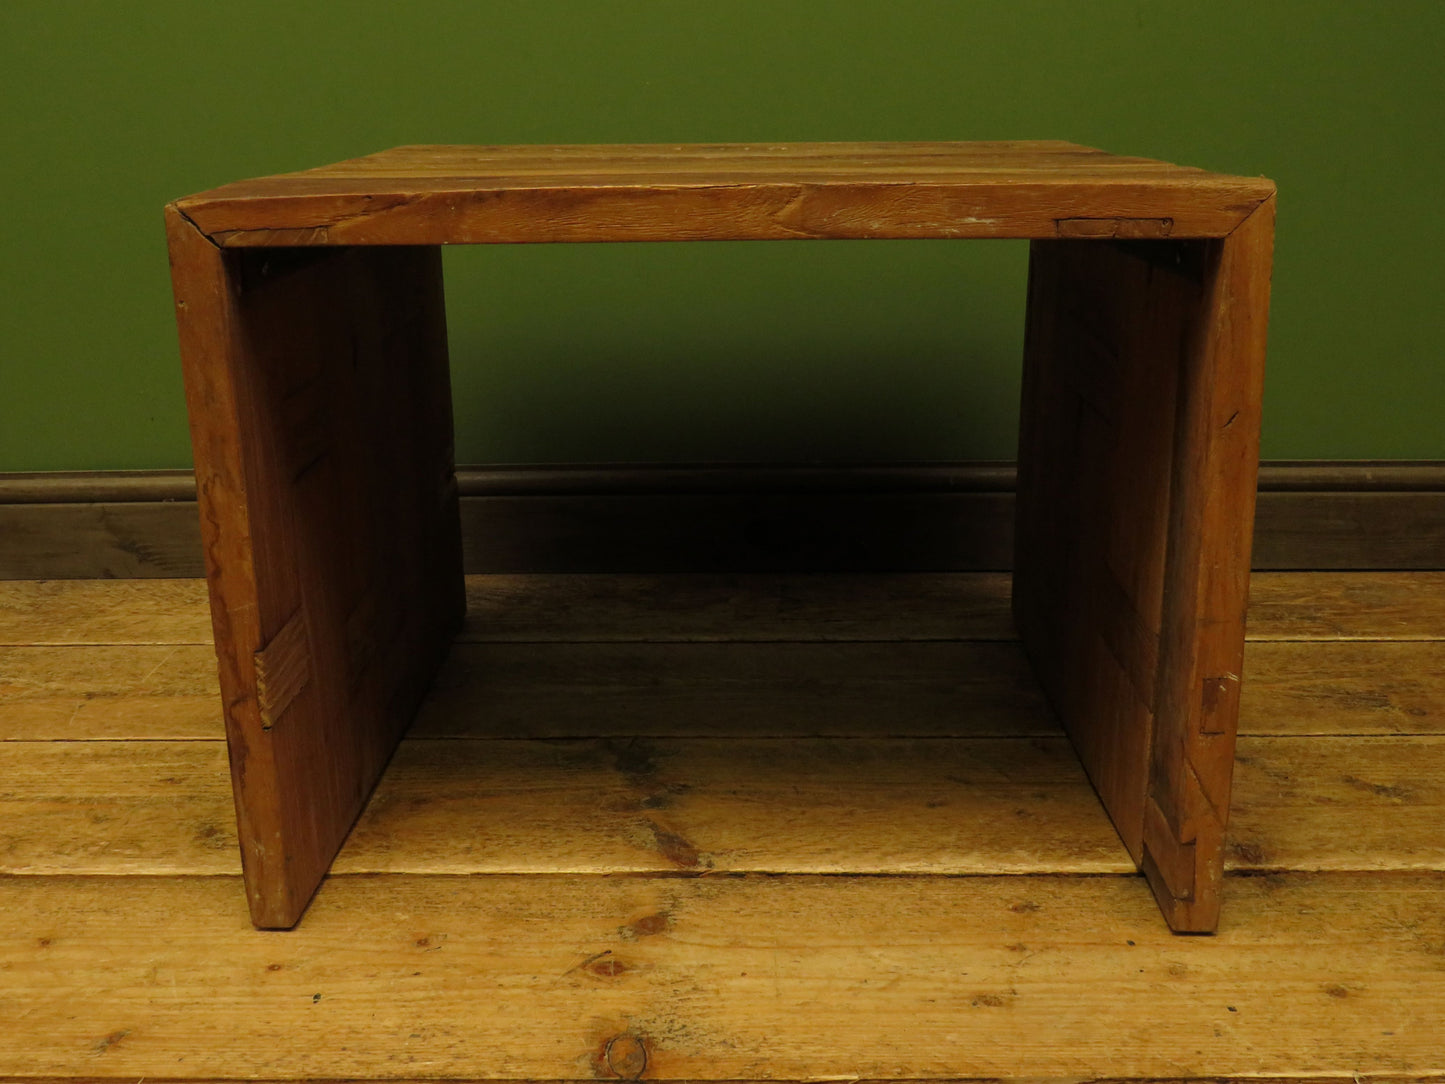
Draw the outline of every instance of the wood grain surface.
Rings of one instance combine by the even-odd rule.
[[[668,1080],[1041,1080],[1438,1081],[1442,1075],[1445,742],[1437,585],[1430,576],[1260,576],[1265,639],[1250,642],[1227,869],[1229,903],[1214,937],[1169,935],[1057,728],[1046,732],[1016,641],[812,640],[868,628],[839,622],[864,586],[856,577],[787,580],[521,578],[507,581],[504,607],[574,605],[589,636],[604,627],[585,592],[631,600],[602,641],[574,643],[489,640],[458,645],[432,702],[399,754],[303,923],[284,936],[253,929],[244,905],[210,646],[188,642],[205,602],[195,583],[10,585],[0,598],[0,861],[0,1081],[583,1080],[631,1075]],[[664,605],[652,615],[670,639],[655,642],[642,602],[665,603],[668,582],[684,601],[712,600],[702,614]],[[761,613],[792,640],[748,643],[747,624]],[[927,609],[954,599],[918,593],[919,627],[944,627]],[[903,598],[904,585],[890,578],[872,590]],[[945,700],[979,708],[941,718]]]
[[[459,625],[464,604],[440,254],[434,247],[398,247],[317,252],[229,253],[219,249],[172,207],[167,222],[212,615],[248,891],[257,924],[284,927],[296,921],[356,817]]]
[[[404,741],[332,868],[335,874],[853,874],[862,875],[1131,874],[1134,869],[1062,734],[1026,738],[607,738]],[[0,741],[0,875],[206,875],[238,873],[239,863],[224,745],[218,741]],[[1445,736],[1421,737],[1247,737],[1240,739],[1237,796],[1225,862],[1230,871],[1445,870]]]
[[[598,1063],[608,1040],[631,1034],[647,1049],[647,1078],[675,1080],[958,1079],[1170,1079],[1239,1076],[1423,1079],[1440,1073],[1440,944],[1445,943],[1442,873],[1274,875],[1237,879],[1217,937],[1179,939],[1165,930],[1143,880],[1129,877],[652,878],[538,877],[337,877],[326,883],[306,923],[285,938],[251,930],[235,878],[0,878],[0,949],[1,1073],[22,1077],[591,1079],[613,1077]]]
[[[1057,734],[1057,725],[1017,644],[987,641],[950,643],[593,643],[455,644],[410,732],[428,738],[516,738],[740,736],[749,737],[894,736],[1012,737]],[[211,739],[224,735],[213,653],[207,645],[0,647],[0,740]],[[1445,734],[1445,644],[1438,641],[1260,641],[1246,647],[1249,681],[1242,696],[1240,732],[1259,736]]]
[[[1007,573],[859,575],[647,574],[510,574],[467,577],[468,625],[460,636],[469,642],[703,642],[991,640],[1015,639],[1008,613],[1010,582]],[[1445,572],[1323,572],[1319,573],[1259,573],[1252,575],[1247,639],[1264,641],[1445,641]],[[210,644],[211,638],[204,580],[0,581],[0,645]]]
[[[405,147],[302,173],[235,183],[165,208],[215,635],[248,891],[257,925],[282,928],[295,923],[413,712],[464,610],[439,246],[475,243],[1005,237],[1033,239],[1021,436],[1015,615],[1034,664],[1121,836],[1150,879],[1175,930],[1209,931],[1216,921],[1242,654],[1274,220],[1274,184],[1055,142]],[[1053,409],[1063,384],[1075,388],[1064,415]]]
[[[948,237],[1218,237],[1233,230],[1274,188],[1268,180],[1225,175],[1058,142],[882,143],[483,147],[409,146],[298,173],[239,182],[177,201],[176,208],[222,246],[346,245],[659,240]]]

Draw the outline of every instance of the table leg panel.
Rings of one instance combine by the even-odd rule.
[[[213,611],[244,866],[253,919],[259,926],[286,927],[299,919],[414,712],[464,610],[440,257],[436,249],[407,247],[224,253],[176,214],[170,220],[173,265]]]
[[[1196,824],[1202,806],[1226,811],[1237,693],[1258,425],[1259,366],[1243,345],[1217,331],[1221,319],[1239,322],[1242,316],[1225,297],[1230,264],[1222,241],[1039,241],[1032,245],[1021,430],[1014,607],[1019,630],[1043,683],[1128,851],[1151,876],[1167,917],[1179,929],[1211,928],[1217,917],[1217,883],[1193,873],[1195,862],[1220,869],[1223,828]],[[1234,680],[1210,714],[1208,735],[1196,720],[1203,671]],[[1216,433],[1213,418],[1227,401],[1230,424]]]
[[[1156,716],[1150,763],[1142,866],[1172,928],[1182,931],[1212,931],[1218,922],[1241,683],[1251,546],[1259,456],[1259,439],[1276,201],[1270,196],[1229,237],[1208,243],[1200,314],[1190,332],[1181,376]]]

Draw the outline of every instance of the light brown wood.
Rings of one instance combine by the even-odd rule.
[[[208,644],[164,646],[50,646],[0,647],[0,741],[157,738],[164,739],[214,739],[225,735],[213,647]]]
[[[305,605],[299,607],[266,647],[254,653],[255,693],[263,728],[269,729],[278,723],[311,680],[311,650]]]
[[[1121,837],[1151,879],[1165,915],[1177,931],[1208,931],[1217,921],[1243,649],[1273,228],[1272,196],[1224,239],[1157,244],[1035,241],[1032,247],[1019,460],[1014,612],[1024,643]]]
[[[223,741],[11,741],[0,744],[0,875],[46,876],[72,874],[125,875],[208,875],[241,873],[234,807],[227,771],[227,749]]]
[[[1236,879],[1218,937],[1175,939],[1159,921],[1145,884],[1137,878],[548,878],[543,892],[534,877],[339,877],[327,882],[307,922],[286,938],[251,931],[233,878],[11,878],[1,880],[0,1001],[11,1026],[0,1030],[0,1074],[97,1078],[369,1078],[388,1071],[416,1078],[594,1079],[605,1042],[625,1032],[641,1036],[655,1079],[1176,1079],[1245,1075],[1422,1077],[1440,1070],[1442,874],[1297,875]]]
[[[486,872],[905,873],[1121,873],[1130,869],[1066,742],[1058,737],[1033,739],[814,740],[676,739],[567,742],[406,742],[335,867],[338,873],[421,869],[452,873]]]
[[[1274,190],[1264,179],[1227,176],[1145,159],[1120,157],[1066,142],[633,146],[405,147],[300,173],[240,182],[178,201],[176,206],[219,244],[230,246],[347,245],[728,239],[1050,237],[1058,236],[1213,237],[1226,235]]]
[[[1249,677],[1241,697],[1240,734],[1268,735],[1354,734],[1368,735],[1445,733],[1445,644],[1439,641],[1403,642],[1292,642],[1264,641],[1247,644],[1245,664]]]
[[[1242,737],[1239,743],[1226,864],[1233,869],[1292,870],[1445,869],[1445,737],[1384,737]]]
[[[1048,739],[788,741],[705,740],[405,741],[334,866],[334,873],[649,873],[690,872],[1024,874],[1055,872],[1122,873],[1131,869],[1065,741],[1058,735]],[[0,767],[5,779],[0,874],[210,874],[239,872],[224,769],[225,751],[219,742],[12,742],[0,744]]]
[[[399,1080],[596,1079],[608,1041],[638,1040],[659,1078],[707,1080],[926,1079],[1339,1082],[1439,1080],[1445,847],[1445,738],[1408,733],[1439,713],[1440,642],[1254,642],[1241,715],[1241,737],[1227,865],[1229,903],[1213,938],[1172,938],[1158,921],[1143,879],[1119,875],[945,876],[964,861],[1079,862],[1078,833],[1110,832],[1097,804],[1082,801],[1075,830],[1000,815],[981,825],[993,851],[938,846],[950,827],[914,782],[946,787],[960,814],[1002,805],[1058,816],[1065,782],[1089,796],[1061,741],[797,739],[835,679],[857,700],[847,724],[867,736],[869,708],[892,720],[900,697],[927,712],[951,651],[1018,651],[1017,644],[480,644],[451,706],[472,716],[459,725],[484,734],[488,702],[523,693],[576,667],[578,692],[542,708],[570,714],[554,731],[597,724],[626,739],[627,684],[639,706],[652,694],[686,712],[685,687],[698,681],[696,706],[716,696],[716,740],[407,742],[341,860],[356,872],[330,877],[301,926],[283,938],[248,928],[219,740],[0,742],[0,866],[0,1080]],[[83,646],[0,649],[0,711],[53,697],[98,706],[129,728],[128,698],[151,702],[162,730],[168,705],[207,687],[208,647]],[[1276,620],[1311,631],[1323,607],[1340,630],[1406,620],[1411,580],[1298,575],[1275,578]],[[935,652],[922,681],[891,696],[885,667]],[[361,872],[420,867],[503,870],[522,862],[534,873],[473,876]],[[775,680],[796,647],[797,717]],[[929,873],[877,876],[862,862],[927,862]],[[563,874],[566,863],[599,857],[630,873]],[[821,856],[839,860],[828,876],[777,875]],[[1270,713],[1252,723],[1251,692],[1269,690]],[[814,585],[807,594],[827,629],[834,613]],[[722,739],[730,704],[740,706],[736,745]],[[878,649],[878,682],[851,675]],[[687,842],[713,869],[679,867]],[[769,875],[726,876],[733,858]],[[984,702],[1011,697],[962,681]],[[785,736],[763,741],[770,710]],[[1118,845],[1098,857],[1128,868]],[[68,624],[70,595],[51,599]],[[1418,607],[1432,611],[1426,575]]]
[[[332,868],[335,873],[487,874],[794,873],[978,875],[1127,873],[1133,868],[1061,733],[1031,738],[602,738],[535,740],[409,740],[403,743]],[[0,743],[0,875],[210,875],[240,872],[222,742],[212,741],[11,741]],[[1226,867],[1231,870],[1445,870],[1445,736],[1242,737]]]
[[[1336,640],[1445,640],[1445,571],[1382,573],[1322,573],[1305,576],[1285,574],[1262,574],[1252,577],[1248,626],[1249,638],[1261,640],[1325,641]]]
[[[999,143],[507,147],[406,147],[298,174],[242,182],[171,203],[167,216],[211,598],[246,874],[258,925],[294,923],[416,702],[460,613],[461,550],[451,441],[439,245],[465,243],[1012,237],[1033,239],[1018,515],[1018,619],[1033,660],[1127,846],[1151,877],[1169,922],[1182,931],[1213,928],[1241,659],[1273,225],[1273,184],[1053,142]]]
[[[0,645],[14,646],[90,644],[142,645],[211,644],[213,640],[205,580],[192,579],[153,579],[145,580],[96,580],[0,581]]]

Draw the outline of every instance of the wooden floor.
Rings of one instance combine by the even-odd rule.
[[[469,580],[471,616],[430,699],[302,924],[290,933],[253,931],[242,895],[203,584],[193,580],[0,583],[0,1078],[122,1078],[133,1080],[428,1078],[756,1080],[1025,1078],[1047,1080],[1267,1077],[1416,1080],[1445,1074],[1445,573],[1256,574],[1225,911],[1217,936],[1171,936],[1129,863],[1011,639],[1005,576],[979,574],[848,577],[512,576]]]

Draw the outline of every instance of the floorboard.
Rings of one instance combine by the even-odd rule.
[[[204,588],[200,581],[16,581],[0,584],[0,1023],[0,1080],[577,1080],[631,1075],[670,1080],[1137,1080],[1440,1081],[1445,1071],[1445,575],[1433,573],[1255,574],[1223,926],[1212,938],[1169,935],[1043,701],[1011,634],[1006,576],[500,576],[469,579],[470,619],[439,680],[302,925],[287,934],[251,930],[242,896]]]
[[[469,616],[461,641],[805,641],[1014,639],[1008,610],[1009,577],[1001,572],[877,575],[517,574],[467,577]],[[210,643],[210,625],[203,580],[60,580],[56,581],[0,581],[0,645]],[[1445,640],[1445,572],[1264,572],[1252,576],[1249,636],[1265,640]]]
[[[251,930],[237,878],[20,878],[0,881],[0,968],[4,974],[0,1074],[87,1077],[476,1077],[544,1080],[607,1077],[598,1062],[607,1041],[628,1033],[646,1045],[648,1078],[680,1080],[985,1077],[1063,1080],[1317,1074],[1438,1073],[1444,1065],[1439,1028],[1445,1009],[1445,875],[1407,874],[1289,874],[1233,880],[1221,932],[1211,938],[1169,935],[1141,879],[1120,877],[876,878],[332,877],[302,924],[289,934]]]

